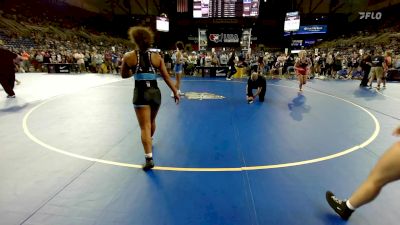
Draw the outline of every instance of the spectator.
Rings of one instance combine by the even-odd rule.
[[[372,88],[372,84],[375,78],[377,79],[377,90],[380,90],[380,84],[381,84],[384,73],[384,68],[383,70],[384,62],[384,58],[382,55],[382,50],[378,49],[377,48],[376,53],[372,58],[372,65],[370,74],[369,87],[370,88]]]
[[[361,87],[365,87],[368,86],[368,79],[370,72],[372,64],[372,59],[370,54],[369,51],[366,51],[362,56],[362,58],[360,64],[362,70],[363,76],[362,80],[360,84]]]
[[[0,83],[7,94],[7,98],[15,98],[15,93],[13,89],[14,88],[15,80],[15,68],[14,64],[18,62],[21,58],[16,54],[2,47],[0,47],[0,69],[1,67],[0,74]]]

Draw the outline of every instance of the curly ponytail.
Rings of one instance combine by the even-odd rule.
[[[146,27],[138,26],[133,27],[129,28],[128,32],[129,36],[130,39],[135,46],[136,49],[137,47],[140,51],[144,51],[151,47],[154,41],[154,34],[150,28]]]

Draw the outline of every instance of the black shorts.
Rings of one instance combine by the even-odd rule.
[[[147,106],[148,105],[152,108],[158,108],[161,104],[161,93],[157,85],[157,81],[155,80],[135,80],[135,85],[133,97],[133,103],[135,107]]]

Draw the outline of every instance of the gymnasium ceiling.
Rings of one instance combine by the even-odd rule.
[[[343,13],[347,13],[351,11],[367,11],[378,10],[392,5],[399,4],[400,0],[298,0],[286,1],[268,0],[265,2],[275,5],[276,2],[280,2],[286,4],[291,4],[293,8],[295,8],[303,13],[327,13],[333,9],[337,12]],[[131,7],[131,13],[137,15],[159,15],[163,9],[167,4],[170,8],[172,4],[176,4],[176,0],[63,0],[72,5],[87,9],[96,12],[110,12],[112,8],[110,3],[114,3],[114,11],[118,14],[123,14],[127,9],[127,2]],[[189,5],[192,0],[188,0]]]
[[[162,13],[160,7],[160,1],[164,1],[165,2],[169,0],[65,0],[66,3],[95,12],[99,12],[103,13],[112,11],[112,5],[114,5],[114,12],[117,14],[126,14],[128,11],[127,7],[130,3],[131,14],[136,15],[158,15]]]

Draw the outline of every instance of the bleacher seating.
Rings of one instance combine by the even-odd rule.
[[[25,49],[35,48],[35,44],[31,39],[22,37],[14,39],[9,37],[3,33],[1,31],[0,33],[0,38],[3,42],[4,46],[8,47],[21,48],[27,48]]]

